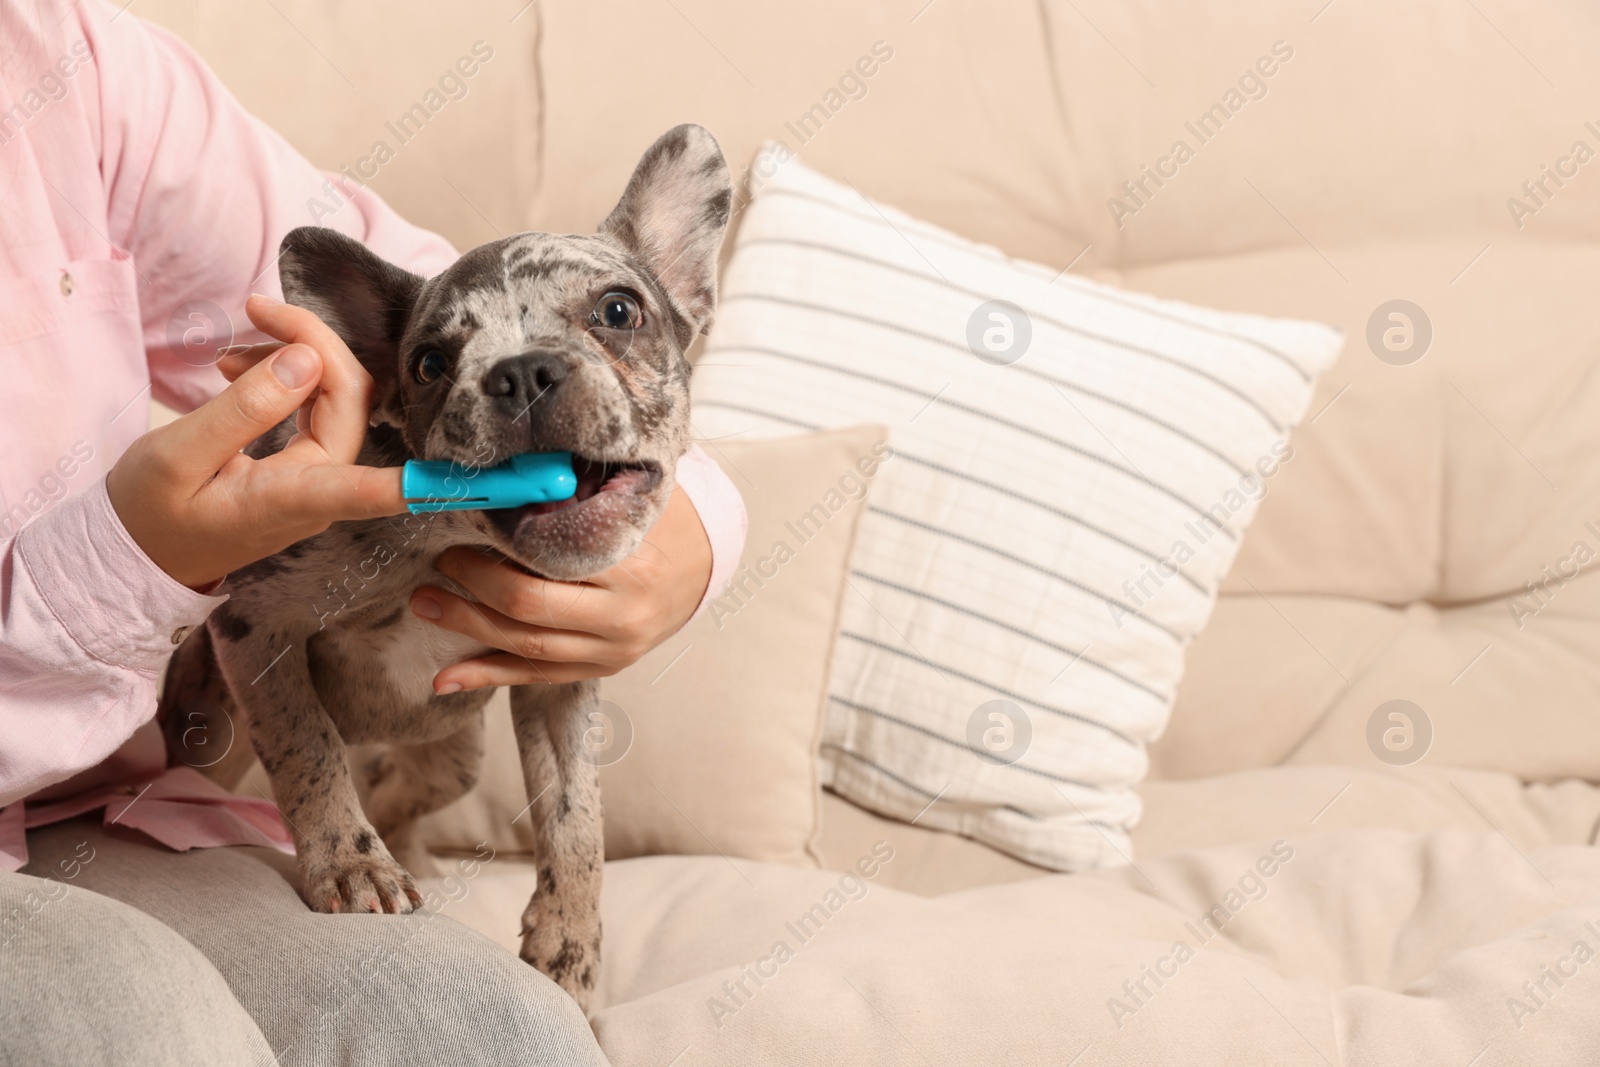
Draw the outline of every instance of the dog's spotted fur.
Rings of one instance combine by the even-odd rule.
[[[437,278],[424,282],[332,231],[305,227],[286,236],[279,265],[286,299],[317,312],[347,342],[375,379],[374,417],[359,462],[393,467],[411,458],[448,459],[483,467],[522,452],[566,450],[595,461],[637,465],[631,481],[552,514],[464,511],[343,523],[232,574],[223,589],[231,598],[179,652],[169,672],[162,714],[176,752],[201,719],[226,703],[244,720],[297,845],[305,900],[314,910],[410,912],[421,900],[401,863],[414,821],[472,789],[482,757],[482,711],[490,690],[434,696],[430,681],[439,668],[490,650],[414,617],[406,603],[418,586],[445,581],[432,564],[446,546],[475,545],[552,579],[583,579],[618,563],[637,547],[672,492],[674,467],[688,443],[687,345],[708,326],[714,305],[716,258],[732,200],[727,168],[712,136],[697,126],[667,132],[643,157],[622,199],[595,236],[517,235],[472,250]],[[584,1004],[597,978],[600,940],[599,899],[603,846],[597,772],[581,745],[598,686],[590,683],[514,687],[510,702],[538,839],[540,884],[523,916],[523,956]],[[525,355],[548,371],[521,411],[501,395],[503,361]],[[645,320],[637,331],[607,329],[590,319],[598,299],[616,290],[634,294]],[[368,767],[370,823],[348,772],[345,745],[387,741],[388,750]],[[416,378],[417,360],[433,349],[448,357],[448,373],[428,385]],[[280,449],[294,430],[288,422],[251,446],[258,457]]]

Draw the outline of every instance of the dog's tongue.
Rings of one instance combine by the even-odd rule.
[[[608,470],[605,464],[579,458],[576,463],[574,472],[577,479],[576,491],[572,501],[586,500],[600,491],[607,479]]]

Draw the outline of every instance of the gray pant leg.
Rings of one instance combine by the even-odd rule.
[[[30,870],[68,860],[79,842],[88,839],[100,855],[76,879],[86,887],[127,904],[171,927],[212,963],[265,1036],[283,1067],[353,1065],[605,1065],[606,1061],[580,1009],[552,981],[500,947],[447,916],[424,911],[409,916],[311,913],[298,896],[295,861],[270,850],[251,848],[201,849],[178,855],[134,835],[105,830],[80,820],[30,832]]]
[[[0,873],[0,1063],[10,1067],[111,1067],[204,1067],[272,1064],[272,1054],[264,1037],[219,974],[198,950],[165,925],[126,905],[83,888],[70,874],[103,861],[104,855],[86,848],[73,866],[40,868],[53,877]]]

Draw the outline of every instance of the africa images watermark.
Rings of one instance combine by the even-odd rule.
[[[1113,221],[1119,230],[1124,228],[1127,219],[1146,207],[1168,180],[1176,178],[1184,165],[1194,159],[1199,149],[1219,135],[1227,123],[1251,102],[1265,98],[1269,91],[1268,80],[1294,57],[1294,48],[1285,41],[1279,40],[1272,44],[1269,54],[1260,56],[1237,80],[1236,86],[1228,88],[1221,98],[1193,120],[1184,122],[1184,128],[1194,140],[1193,146],[1185,137],[1177,137],[1166,155],[1158,157],[1153,164],[1144,164],[1137,176],[1122,182],[1122,195],[1108,198],[1106,205]]]
[[[868,485],[882,464],[892,458],[894,453],[887,441],[880,439],[873,444],[871,452],[858,457],[852,467],[846,470],[817,502],[794,519],[784,523],[784,529],[795,542],[792,546],[788,538],[778,539],[763,556],[740,567],[724,592],[712,602],[711,617],[720,631],[727,620],[747,607],[766,584],[777,577],[782,567],[796,557],[798,551],[820,534],[830,521],[850,503],[862,500],[867,493]]]
[[[1528,620],[1540,614],[1554,599],[1568,583],[1578,577],[1584,567],[1600,554],[1587,540],[1580,539],[1574,543],[1567,553],[1552,563],[1542,564],[1541,577],[1525,582],[1522,592],[1507,598],[1506,603],[1511,616],[1519,631],[1525,627]],[[1593,520],[1585,523],[1584,530],[1600,543],[1600,529]]]
[[[707,1006],[716,1027],[723,1028],[726,1020],[747,1006],[767,983],[778,977],[781,968],[795,958],[798,952],[820,934],[827,924],[849,904],[864,899],[869,892],[870,882],[895,856],[894,848],[886,840],[878,840],[871,846],[870,854],[861,856],[850,869],[840,875],[835,886],[828,889],[817,902],[796,918],[784,924],[784,931],[789,936],[775,941],[768,953],[741,967],[737,978],[724,981],[721,996],[708,997]]]
[[[0,950],[4,949],[30,926],[33,920],[51,904],[65,898],[71,891],[70,882],[77,877],[81,870],[96,858],[97,850],[86,840],[78,843],[72,856],[57,862],[58,875],[55,870],[44,871],[37,877],[41,884],[37,890],[30,889],[10,911],[0,915]]]
[[[864,99],[870,91],[870,82],[895,56],[894,46],[883,40],[876,40],[871,46],[870,51],[859,56],[822,95],[819,100],[793,119],[784,123],[784,128],[793,135],[797,146],[803,146],[816,137],[831,120],[853,103]],[[752,194],[782,166],[795,156],[795,150],[785,138],[774,142],[773,152],[762,152],[753,163],[745,167],[735,185],[738,191],[734,211],[735,217],[749,204]]]
[[[1520,231],[1525,227],[1527,219],[1537,214],[1552,201],[1559,191],[1570,181],[1578,177],[1581,167],[1596,158],[1596,150],[1581,138],[1574,141],[1566,154],[1559,157],[1552,164],[1542,164],[1539,174],[1522,183],[1520,194],[1507,197],[1506,206],[1515,227]],[[1584,129],[1600,143],[1600,126],[1592,120],[1584,122]]]
[[[354,574],[349,564],[345,564],[338,584],[331,578],[324,577],[323,581],[327,594],[322,601],[311,603],[312,610],[317,616],[320,630],[357,600],[371,582],[375,582],[384,567],[399,557],[399,553],[388,540],[379,540],[368,555],[358,562]],[[428,513],[419,515],[406,515],[398,528],[405,533],[401,544],[410,544],[420,534],[430,530],[438,513]]]
[[[470,81],[494,56],[494,49],[484,40],[473,42],[469,54],[459,57],[416,102],[394,119],[383,124],[385,131],[395,141],[392,146],[387,138],[375,139],[367,154],[338,168],[341,178],[329,177],[322,187],[323,196],[313,196],[305,202],[313,225],[322,225],[324,220],[341,210],[352,196],[350,185],[360,188],[375,179],[383,167],[396,158],[399,150],[421,133],[425,126],[451,103],[464,100],[470,92]]]
[[[1223,896],[1196,920],[1185,921],[1184,928],[1195,940],[1192,946],[1187,938],[1177,939],[1166,953],[1149,963],[1141,964],[1138,977],[1126,980],[1122,987],[1124,997],[1108,997],[1107,1008],[1117,1028],[1121,1030],[1126,1019],[1142,1010],[1167,983],[1178,976],[1183,965],[1195,958],[1199,950],[1221,935],[1223,928],[1251,904],[1263,900],[1269,893],[1268,881],[1294,858],[1294,848],[1281,839],[1272,844],[1269,852],[1259,857]]]
[[[5,111],[0,111],[0,147],[5,146],[20,135],[25,126],[67,95],[71,81],[81,69],[93,59],[93,50],[86,40],[80,38],[44,72],[34,85],[26,87],[19,95],[15,104]]]
[[[369,554],[357,563],[353,574],[349,563],[344,566],[337,585],[333,578],[322,578],[327,595],[311,606],[319,621],[318,630],[325,629],[330,619],[335,618],[358,599],[370,583],[376,581],[384,567],[399,557],[399,551],[386,539],[377,541]],[[499,452],[490,446],[480,446],[470,465],[463,464],[461,472],[447,475],[442,484],[443,494],[412,502],[419,510],[407,515],[397,523],[390,522],[402,546],[411,544],[419,534],[429,533],[442,509],[430,506],[464,499],[471,491],[470,480],[480,471],[495,465]]]
[[[793,122],[784,122],[785,129],[794,134],[799,144],[803,145],[818,134],[830,119],[843,110],[850,102],[864,99],[869,91],[868,80],[878,73],[881,65],[888,63],[894,56],[894,48],[882,39],[872,44],[870,54],[864,54],[838,78],[836,86],[827,90],[820,101],[810,107]]]
[[[1424,709],[1413,701],[1399,698],[1382,702],[1369,716],[1365,729],[1365,737],[1369,749],[1379,760],[1396,767],[1408,766],[1421,760],[1430,749],[1434,734],[1432,721]]]
[[[1596,957],[1596,951],[1584,937],[1578,937],[1572,943],[1567,952],[1550,963],[1541,966],[1535,978],[1525,981],[1521,988],[1522,996],[1507,997],[1507,1009],[1513,1022],[1519,1030],[1525,1026],[1528,1019],[1546,1007],[1562,990],[1568,982],[1578,977],[1581,968]],[[1583,933],[1600,943],[1600,926],[1591,920],[1584,923],[1581,929]]]
[[[1183,526],[1184,536],[1175,541],[1166,555],[1150,563],[1141,564],[1139,576],[1123,581],[1122,590],[1133,610],[1110,598],[1105,601],[1114,624],[1120,629],[1125,619],[1139,615],[1167,583],[1179,575],[1183,566],[1219,531],[1228,527],[1230,521],[1250,504],[1264,498],[1268,490],[1267,481],[1294,457],[1294,450],[1286,439],[1279,439],[1256,462],[1252,468],[1242,473],[1234,486],[1229,488],[1217,502]]]
[[[54,504],[66,498],[70,494],[67,482],[82,470],[94,459],[95,450],[86,440],[78,440],[72,444],[69,452],[63,455],[38,479],[37,486],[26,491],[21,500],[0,513],[0,539],[7,539],[15,535],[28,522]]]
[[[428,889],[423,895],[422,907],[388,927],[393,937],[387,937],[340,976],[341,988],[329,990],[325,999],[335,1002],[323,1009],[317,1027],[324,1030],[337,1024],[349,1006],[363,996],[374,979],[406,951],[429,928],[440,913],[450,905],[466,899],[471,890],[470,884],[497,856],[496,850],[487,842],[479,842],[470,858],[462,857],[455,862],[456,873],[445,876],[439,881],[438,889]]]

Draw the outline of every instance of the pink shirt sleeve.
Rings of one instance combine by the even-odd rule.
[[[157,677],[179,640],[227,598],[197,594],[168,576],[132,541],[111,506],[102,481],[66,500],[0,546],[0,675],[7,687],[0,700],[5,730],[0,752],[0,807],[108,758],[154,711]]]
[[[747,532],[748,520],[742,497],[723,469],[696,444],[680,460],[676,469],[676,479],[695,507],[711,544],[713,563],[706,590],[695,613],[696,617],[714,599],[724,591],[739,564]]]

